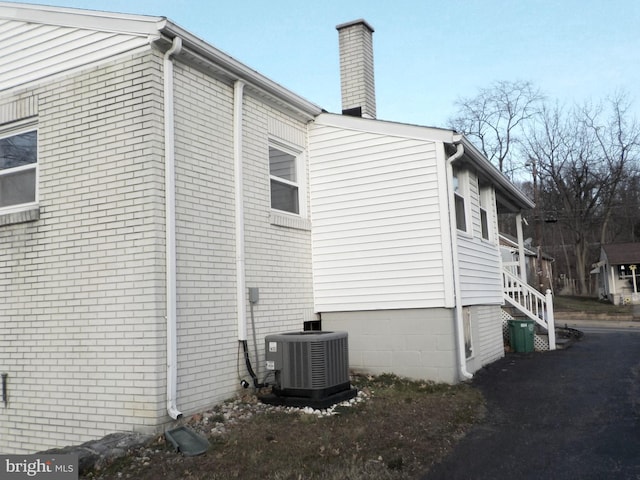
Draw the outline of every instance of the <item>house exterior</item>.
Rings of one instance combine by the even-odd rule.
[[[121,429],[155,433],[174,418],[202,410],[236,394],[246,369],[238,369],[239,341],[252,332],[246,288],[259,288],[259,302],[253,306],[256,336],[302,328],[305,320],[314,320],[307,162],[307,123],[320,113],[320,108],[286,90],[165,19],[5,3],[0,3],[0,147],[3,161],[0,180],[0,373],[7,373],[7,404],[0,404],[0,452],[23,453],[87,441]],[[261,365],[253,364],[260,375],[265,373]]]
[[[86,441],[117,431],[159,432],[178,419],[213,406],[238,392],[250,369],[244,366],[245,351],[261,381],[267,375],[262,360],[265,335],[320,326],[349,332],[351,368],[390,373],[455,383],[503,354],[500,311],[504,298],[496,214],[531,208],[532,204],[462,136],[453,131],[375,120],[370,26],[362,20],[339,26],[343,77],[343,115],[329,114],[162,17],[127,15],[0,2],[0,256],[0,371],[7,379],[0,411],[0,452],[27,453]],[[349,62],[367,60],[355,69]]]
[[[637,270],[640,265],[640,243],[622,243],[602,245],[599,262],[595,264],[592,273],[598,274],[598,282],[600,297],[607,300],[616,305],[640,303],[640,297],[638,293],[640,286]]]
[[[498,242],[497,211],[509,211],[512,205],[527,206],[529,201],[514,188],[505,188],[507,183],[464,138],[451,131],[322,113],[312,125],[310,139],[313,231],[313,265],[316,311],[321,314],[323,328],[349,332],[351,365],[355,368],[373,373],[393,372],[410,377],[456,382],[503,355],[501,307],[504,303],[500,248]],[[495,187],[501,178],[502,187]]]
[[[391,372],[410,377],[455,382],[469,378],[474,371],[504,355],[501,307],[505,301],[497,212],[519,212],[534,205],[518,190],[470,143],[454,131],[377,120],[373,88],[372,27],[364,20],[338,25],[341,59],[341,85],[343,115],[323,113],[310,125],[310,151],[314,292],[315,310],[321,316],[323,329],[348,331],[351,367],[373,373]]]

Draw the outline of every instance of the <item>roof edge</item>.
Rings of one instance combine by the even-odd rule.
[[[180,37],[183,43],[183,47],[218,65],[238,80],[242,80],[264,92],[282,100],[306,115],[310,119],[320,114],[324,109],[284,87],[241,62],[169,20],[158,23],[158,33],[164,37],[172,40],[176,37]]]
[[[165,17],[115,13],[93,10],[18,3],[0,1],[0,18],[36,23],[60,25],[66,27],[89,28],[107,31],[143,35],[152,35],[157,33],[162,24],[166,21]]]

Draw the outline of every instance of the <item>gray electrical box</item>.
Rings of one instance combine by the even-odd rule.
[[[250,287],[249,290],[249,302],[253,304],[258,303],[259,299],[259,288],[257,287]]]

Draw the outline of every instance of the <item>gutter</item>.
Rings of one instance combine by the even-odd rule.
[[[455,200],[451,180],[453,177],[453,162],[461,158],[465,151],[462,142],[456,143],[456,152],[448,158],[446,163],[447,177],[449,221],[451,232],[451,246],[453,270],[456,333],[459,373],[463,379],[470,379],[474,376],[468,372],[466,365],[463,310],[459,274],[459,262],[457,240],[457,232],[455,212]]]
[[[196,59],[201,63],[205,63],[210,65],[233,82],[240,80],[244,82],[247,88],[254,90],[259,94],[269,97],[274,101],[286,106],[296,112],[308,121],[312,120],[324,110],[322,108],[296,94],[240,62],[229,55],[166,19],[162,19],[157,25],[158,33],[169,39],[179,37],[183,40],[184,48],[184,53]]]
[[[175,159],[174,91],[173,72],[173,63],[171,56],[179,53],[182,47],[182,43],[180,37],[175,37],[171,47],[163,56],[164,95],[165,177],[165,213],[166,247],[166,300],[167,354],[167,411],[170,417],[177,421],[183,414],[177,409],[177,289],[176,214]]]

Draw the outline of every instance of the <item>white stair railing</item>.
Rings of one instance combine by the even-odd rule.
[[[508,270],[503,269],[503,278],[504,298],[506,302],[547,330],[550,350],[555,350],[556,346],[555,335],[555,328],[553,308],[553,299],[551,290],[547,290],[546,295],[540,293]]]

